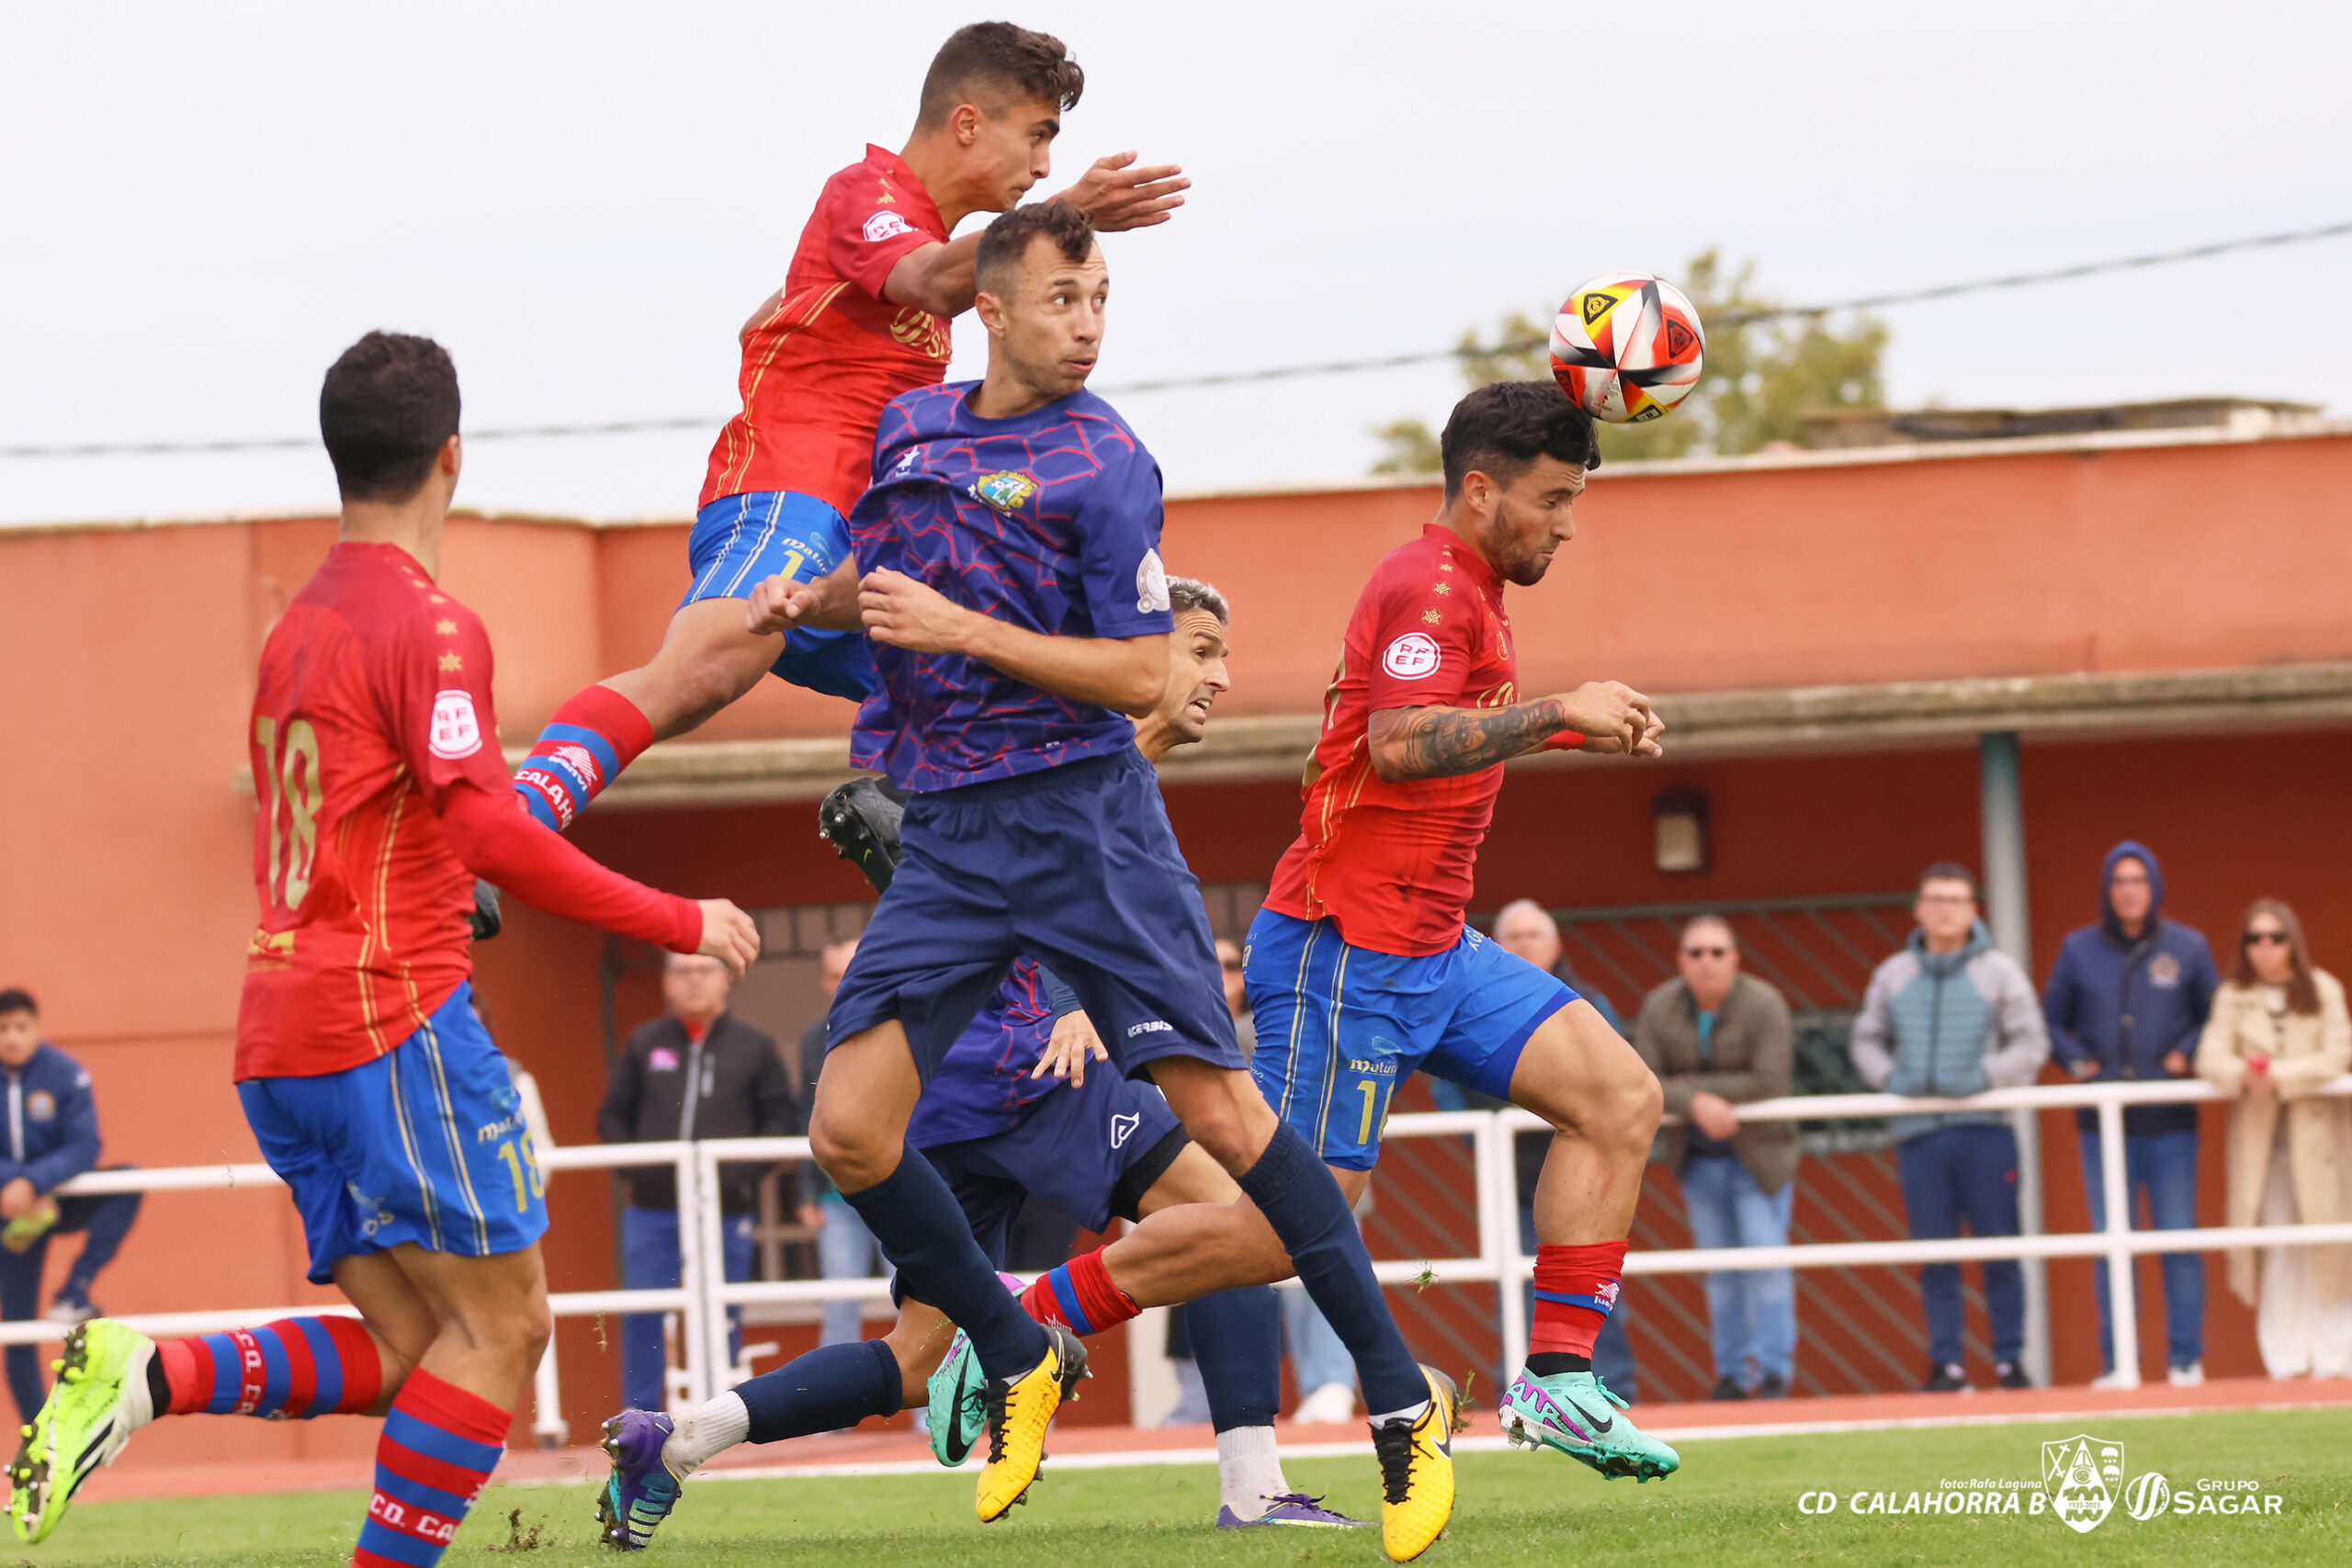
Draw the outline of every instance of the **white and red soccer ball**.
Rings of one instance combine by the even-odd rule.
[[[1549,340],[1553,375],[1568,396],[1594,418],[1614,423],[1639,423],[1661,417],[1690,394],[1701,377],[1704,343],[1698,313],[1683,292],[1650,274],[1631,272],[1606,275],[1574,290],[1556,316]]]

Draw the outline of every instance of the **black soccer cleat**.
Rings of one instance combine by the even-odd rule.
[[[497,937],[503,927],[500,889],[487,881],[477,878],[474,885],[472,908],[469,916],[472,941],[482,942]]]
[[[819,834],[833,845],[838,854],[856,865],[879,893],[886,892],[901,856],[900,835],[905,796],[885,778],[859,778],[836,788],[820,804]]]

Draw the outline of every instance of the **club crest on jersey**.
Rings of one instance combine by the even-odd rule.
[[[1167,574],[1156,549],[1148,549],[1139,563],[1136,573],[1137,610],[1143,613],[1167,612],[1171,606]]]
[[[1433,637],[1422,632],[1408,632],[1393,640],[1382,657],[1383,669],[1391,676],[1404,681],[1424,678],[1437,671],[1442,658],[1440,647]]]
[[[993,509],[1005,513],[1016,513],[1035,496],[1038,488],[1037,482],[1024,471],[1004,470],[984,475],[973,482],[970,492],[974,497]]]
[[[913,232],[912,226],[899,213],[893,210],[878,210],[866,220],[863,227],[864,238],[870,243],[877,243]]]
[[[482,737],[478,716],[469,693],[460,688],[436,692],[430,724],[429,750],[435,757],[453,761],[470,756],[481,748]]]

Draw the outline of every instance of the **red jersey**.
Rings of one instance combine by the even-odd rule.
[[[792,491],[816,496],[845,515],[868,485],[879,413],[892,397],[943,381],[950,353],[950,323],[917,306],[894,305],[881,298],[888,275],[899,258],[949,236],[930,194],[901,158],[870,144],[865,161],[837,173],[826,184],[797,246],[777,307],[744,332],[739,384],[743,411],[727,423],[713,449],[698,506],[738,493]]]
[[[1385,783],[1374,773],[1369,751],[1368,719],[1374,711],[1418,706],[1498,707],[1516,702],[1516,669],[1500,578],[1477,551],[1441,525],[1430,524],[1420,536],[1385,556],[1351,612],[1338,671],[1326,698],[1326,721],[1306,772],[1302,832],[1274,871],[1267,908],[1303,919],[1331,917],[1348,944],[1393,954],[1419,957],[1448,951],[1461,939],[1477,850],[1490,825],[1504,771],[1500,764],[1457,777]]]
[[[523,813],[497,742],[489,639],[478,617],[435,585],[413,557],[390,544],[344,542],[337,545],[270,633],[262,656],[248,739],[258,806],[253,863],[262,918],[251,939],[237,1029],[235,1078],[317,1076],[348,1069],[393,1049],[420,1028],[469,976],[473,878],[481,870],[536,904],[690,952],[702,932],[699,908],[600,868]]]

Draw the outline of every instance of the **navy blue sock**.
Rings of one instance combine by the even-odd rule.
[[[753,1378],[734,1387],[750,1414],[748,1441],[765,1444],[853,1427],[866,1417],[894,1416],[901,1407],[902,1372],[886,1340],[843,1342],[819,1348],[770,1372]]]
[[[944,1180],[919,1152],[908,1150],[890,1175],[873,1186],[843,1196],[864,1221],[898,1272],[903,1294],[934,1306],[966,1332],[982,1368],[992,1378],[1013,1378],[1035,1366],[1046,1351],[1046,1334],[1009,1292],[973,1236],[968,1221]]]
[[[1272,1286],[1232,1289],[1195,1300],[1185,1307],[1196,1364],[1204,1384],[1215,1430],[1222,1432],[1243,1427],[1271,1427],[1278,1416],[1281,1386],[1282,1323],[1278,1300]]]
[[[1238,1181],[1286,1247],[1300,1281],[1353,1356],[1365,1407],[1375,1414],[1419,1405],[1430,1398],[1428,1384],[1389,1313],[1355,1222],[1330,1170],[1286,1123],[1279,1127],[1264,1154]]]

